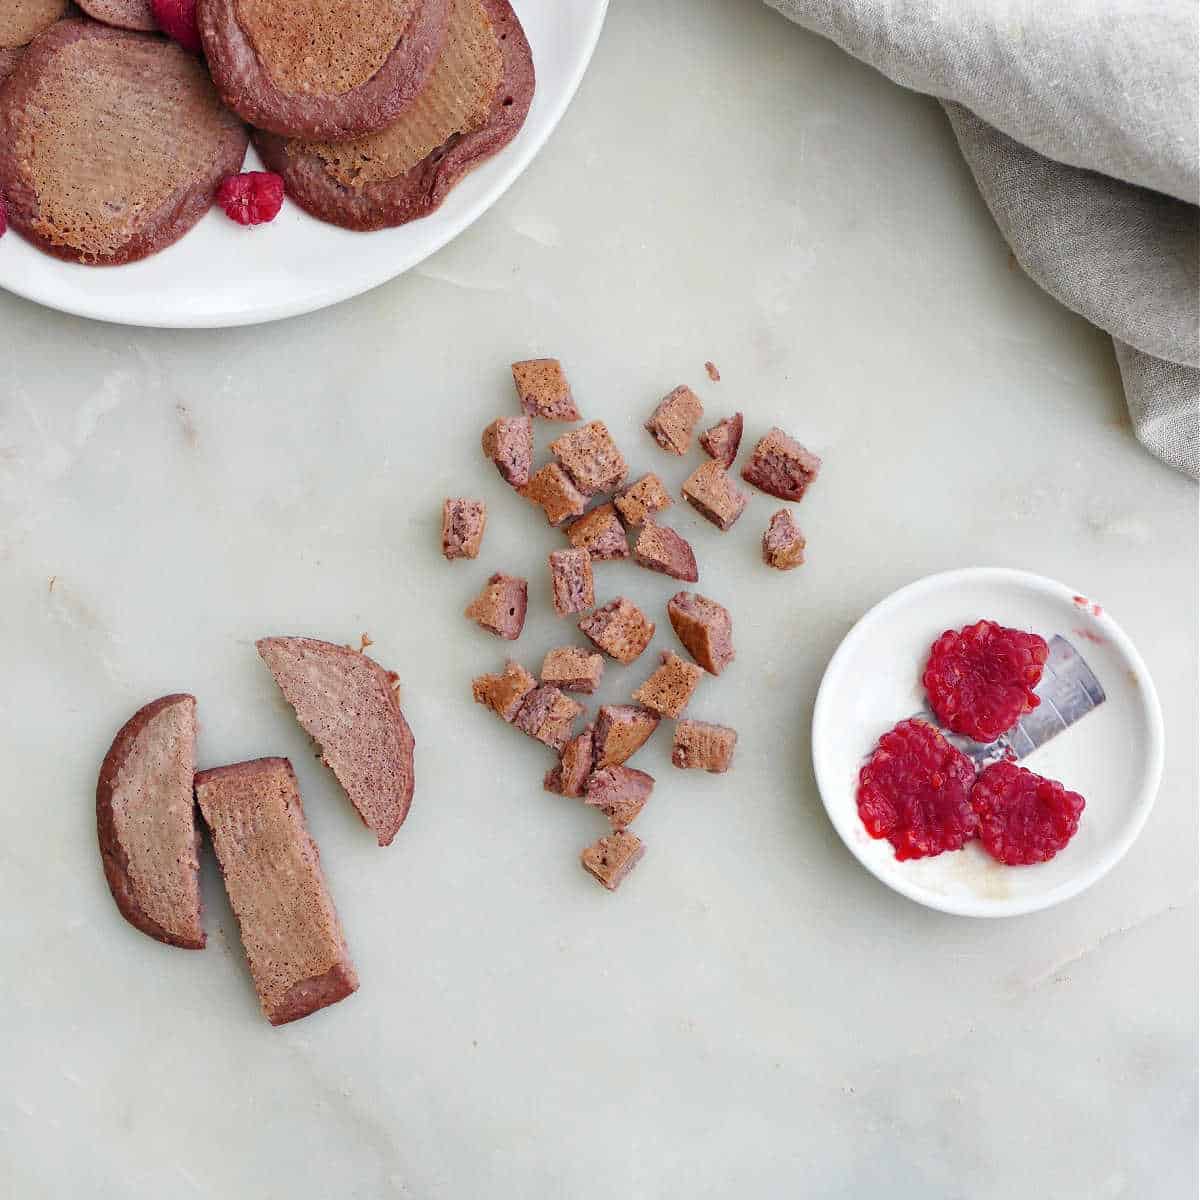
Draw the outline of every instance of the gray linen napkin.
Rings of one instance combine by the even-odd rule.
[[[767,0],[788,18],[826,37],[902,85],[940,99],[977,186],[1021,266],[1045,290],[1112,336],[1137,439],[1164,461],[1196,478],[1200,473],[1200,192],[1200,14],[1195,0]]]

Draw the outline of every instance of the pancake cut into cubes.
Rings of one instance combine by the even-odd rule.
[[[724,418],[700,435],[700,444],[705,453],[720,463],[726,471],[730,470],[738,454],[743,432],[743,413],[736,412],[730,417]]]
[[[791,511],[787,509],[780,509],[773,514],[763,535],[761,545],[763,562],[767,565],[781,571],[791,570],[804,563],[805,557],[806,540]]]
[[[613,502],[608,502],[588,511],[577,520],[565,528],[567,539],[574,546],[588,551],[593,561],[615,560],[630,557],[630,550],[626,533]]]
[[[472,693],[474,701],[487,707],[503,720],[511,724],[516,718],[526,698],[537,686],[537,680],[519,663],[509,659],[501,673],[486,673],[472,680]]]
[[[278,135],[311,139],[343,139],[383,129],[414,103],[429,82],[447,37],[449,0],[198,0],[197,19],[204,51],[214,82],[226,101],[247,123]]]
[[[117,733],[100,769],[96,797],[98,840],[106,880],[119,910],[132,925],[160,942],[191,950],[205,947],[199,888],[199,837],[195,821],[192,782],[195,769],[196,703],[192,695],[171,693],[140,708]]]
[[[654,787],[654,778],[646,772],[619,765],[600,768],[593,772],[587,780],[584,793],[585,803],[600,810],[607,816],[614,831],[624,829],[634,821],[646,804]]]
[[[375,834],[380,846],[388,846],[408,814],[414,790],[414,738],[399,704],[396,688],[397,676],[359,650],[307,637],[266,637],[256,643],[259,654],[271,672],[302,727],[320,747],[323,762],[332,770],[365,825]]]
[[[593,771],[594,757],[593,743],[594,725],[588,724],[580,734],[568,741],[561,751],[559,763],[544,775],[544,790],[578,799],[584,795],[586,784]]]
[[[550,649],[545,656],[541,669],[541,682],[554,684],[563,690],[587,694],[594,693],[602,678],[604,669],[604,656],[599,653],[592,653],[577,646],[561,646]]]
[[[179,239],[208,211],[221,179],[240,170],[248,139],[242,123],[224,107],[200,59],[158,36],[121,30],[81,19],[59,21],[30,47],[0,93],[0,193],[6,197],[11,225],[38,247],[56,257],[93,265],[116,265],[144,258]]]
[[[595,725],[593,748],[596,768],[621,765],[646,743],[656,730],[661,720],[659,714],[641,705],[601,705]]]
[[[451,189],[465,174],[510,143],[524,123],[534,91],[534,69],[529,46],[517,17],[506,0],[453,0],[446,61],[436,65],[428,87],[399,119],[372,137],[347,144],[292,140],[273,133],[255,133],[255,144],[268,168],[283,176],[289,197],[312,215],[349,229],[368,230],[396,226],[425,216],[437,209]],[[418,160],[412,159],[447,108],[459,127]],[[500,59],[498,82],[489,93],[485,85],[493,77],[482,70],[498,46]]]
[[[584,869],[609,891],[615,891],[644,855],[645,847],[641,839],[627,830],[617,830],[610,835],[599,839],[581,853],[581,863]]]
[[[672,764],[679,769],[695,769],[717,774],[724,773],[730,768],[737,742],[737,732],[731,727],[691,720],[682,720],[676,724],[671,756]]]
[[[478,595],[464,611],[464,615],[492,634],[509,641],[518,640],[523,629],[527,611],[528,597],[528,584],[524,579],[497,572],[492,575]]]

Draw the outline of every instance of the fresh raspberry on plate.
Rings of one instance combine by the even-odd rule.
[[[1003,760],[985,769],[976,780],[971,797],[972,806],[978,818],[980,839],[984,847],[993,858],[1008,865],[1026,865],[1048,861],[1065,847],[1077,831],[1086,800],[1080,795],[1067,790],[1062,784]]]
[[[244,226],[249,226],[272,221],[280,210],[284,196],[284,184],[280,175],[270,172],[244,172],[239,174],[227,176],[218,187],[217,202],[231,219]]]
[[[1004,627],[986,619],[957,631],[947,630],[934,643],[922,678],[932,709],[944,727],[983,743],[991,743],[1016,724],[1020,717],[1040,704],[1034,690],[1040,680],[1048,652],[1046,641],[1038,635]]]
[[[196,0],[149,0],[155,20],[162,31],[186,49],[194,53],[201,53],[201,44],[196,15]]]
[[[971,759],[955,748],[929,723],[915,719],[904,720],[881,737],[872,756],[860,773],[857,800],[859,814],[871,837],[889,839],[899,860],[934,856],[949,850],[958,850],[976,834],[977,821],[969,799],[975,772]]]

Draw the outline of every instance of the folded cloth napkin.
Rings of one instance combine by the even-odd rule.
[[[1196,0],[767,0],[790,19],[828,38],[897,83],[940,99],[979,190],[1022,267],[1045,290],[1112,336],[1134,428],[1140,442],[1166,462],[1193,477],[1200,475],[1200,109],[1200,24]]]

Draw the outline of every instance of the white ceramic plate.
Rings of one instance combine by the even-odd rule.
[[[538,81],[532,106],[521,132],[508,147],[463,179],[434,214],[399,228],[369,233],[354,233],[320,222],[288,203],[271,225],[243,230],[214,209],[176,245],[142,262],[114,268],[90,268],[51,259],[13,233],[0,240],[0,287],[57,310],[130,325],[168,327],[222,327],[268,321],[313,311],[366,291],[404,272],[442,247],[488,209],[527,166],[561,118],[584,73],[598,39],[608,0],[513,0],[530,42]],[[252,149],[244,169],[262,169]]]
[[[1155,800],[1163,764],[1163,724],[1154,685],[1134,645],[1098,602],[1052,580],[1019,571],[996,568],[971,568],[926,577],[893,593],[864,616],[846,636],[827,667],[815,705],[812,742],[815,774],[826,809],[841,838],[864,866],[888,886],[923,905],[955,914],[991,917],[1015,915],[1050,907],[1081,892],[1115,865],[1137,837]],[[1076,837],[1051,862],[1012,868],[995,862],[976,844],[929,859],[898,862],[889,841],[870,838],[856,811],[857,773],[881,734],[903,719],[921,713],[926,703],[920,678],[932,642],[947,628],[958,628],[983,618],[1041,634],[1051,645],[1051,657],[1038,692],[1043,701],[1010,736],[1021,764],[1082,794],[1087,802]],[[957,738],[957,744],[979,755],[984,749]]]

